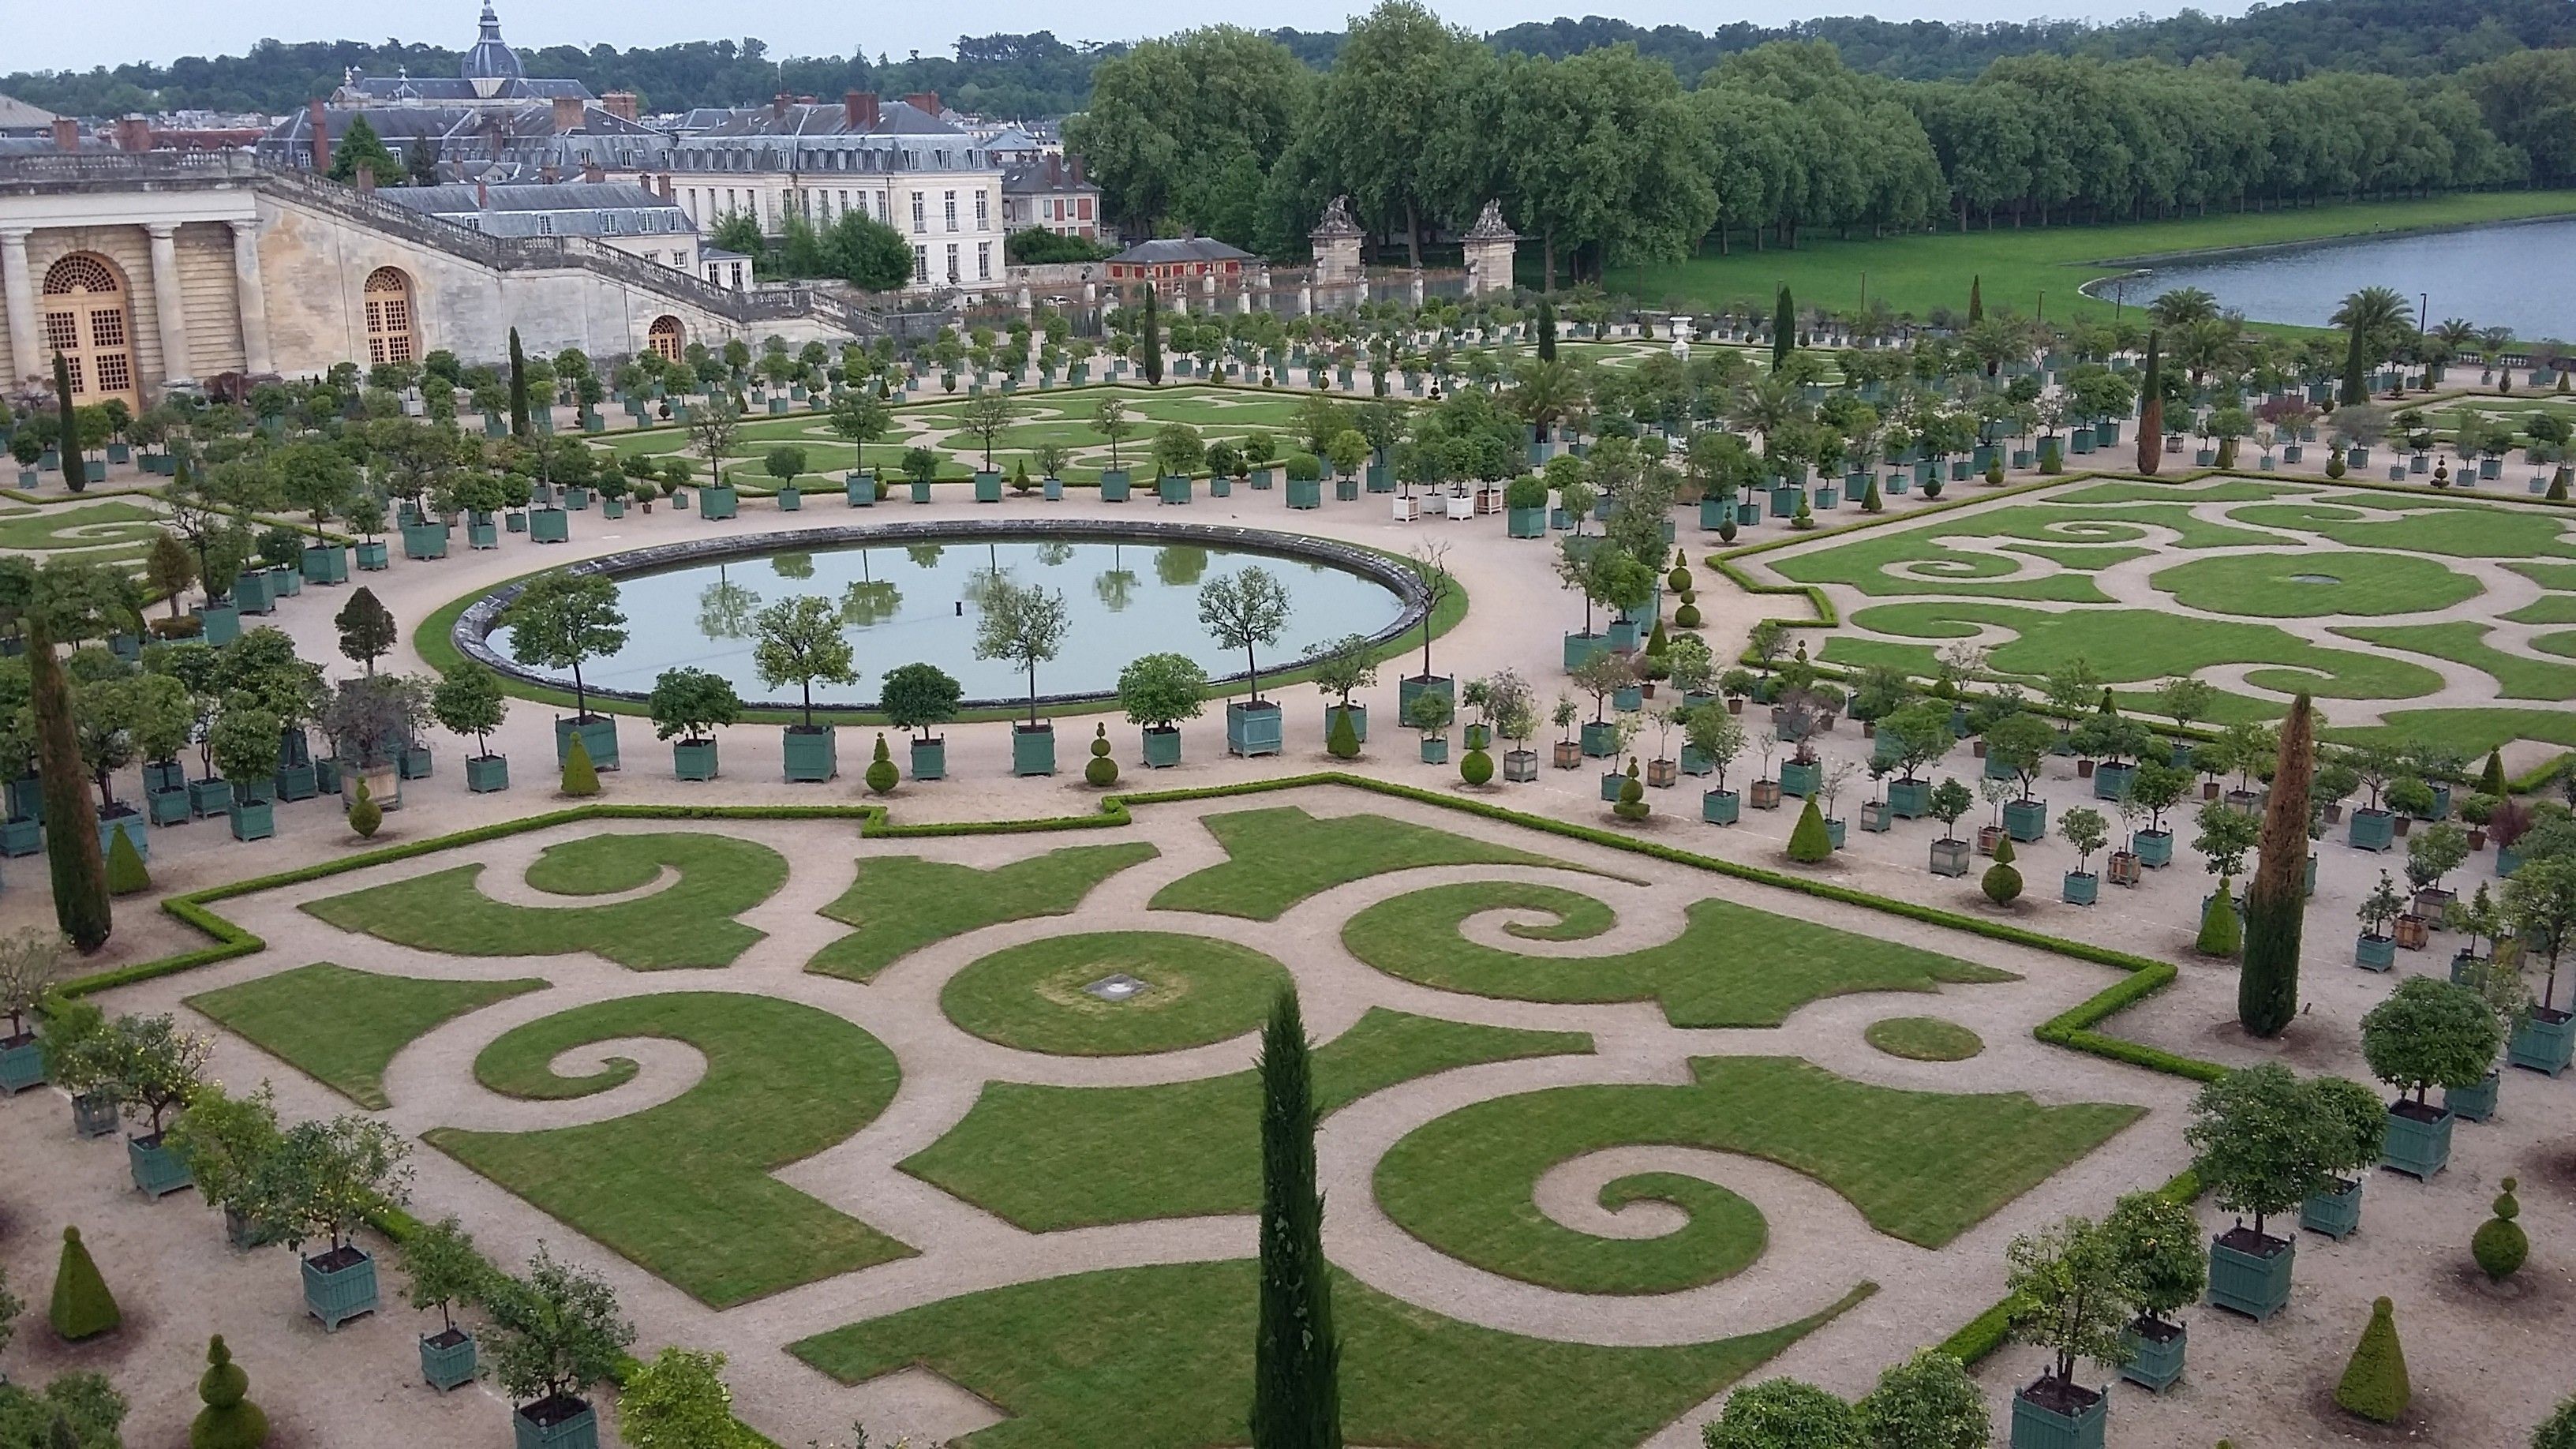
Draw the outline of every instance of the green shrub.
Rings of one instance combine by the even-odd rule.
[[[1686,566],[1677,564],[1667,573],[1666,580],[1667,586],[1677,594],[1687,591],[1692,587],[1691,575]]]
[[[1981,878],[1980,889],[1997,906],[2009,906],[2024,890],[2024,880],[2014,864],[2016,854],[2011,837],[2005,836],[1997,841],[1993,862]]]
[[[2222,877],[2204,912],[2195,947],[2200,954],[2221,958],[2234,958],[2242,948],[2242,924],[2234,908],[2230,878]]]
[[[1105,734],[1105,723],[1096,725],[1095,737],[1090,746],[1090,757],[1084,768],[1085,779],[1091,786],[1104,788],[1113,784],[1118,780],[1119,768],[1112,756],[1112,747]]]
[[[1619,819],[1633,823],[1648,818],[1651,808],[1645,800],[1643,786],[1637,775],[1636,765],[1632,759],[1626,778],[1620,786],[1619,797],[1613,806],[1613,814]]]
[[[899,773],[891,758],[885,735],[880,731],[876,737],[872,760],[864,773],[864,781],[872,792],[881,795],[890,793],[898,783]]]
[[[561,792],[568,797],[583,798],[597,796],[602,791],[594,763],[582,737],[576,733],[571,740],[562,773]]]
[[[2510,794],[2499,748],[2491,750],[2480,776],[2478,792],[2500,800]]]
[[[1883,511],[1884,506],[1875,472],[1873,471],[1866,484],[1859,505],[1864,513],[1876,514]]]
[[[2000,486],[2005,480],[2005,472],[2000,456],[1990,460],[1984,475],[1986,483],[1991,486]]]
[[[1683,602],[1676,609],[1674,619],[1676,626],[1683,629],[1695,629],[1701,627],[1703,620],[1703,613],[1694,602]]]
[[[106,883],[111,896],[125,896],[149,890],[152,884],[148,871],[130,836],[123,829],[113,832],[105,861]]]
[[[2529,1245],[2526,1232],[2515,1220],[2520,1212],[2515,1194],[2517,1179],[2508,1177],[2503,1180],[2502,1190],[2493,1203],[2494,1216],[2474,1232],[2471,1246],[2474,1259],[2491,1282],[2501,1282],[2518,1271],[2527,1258]]]
[[[1854,1405],[1857,1449],[1985,1449],[1989,1442],[1989,1421],[1981,1391],[1957,1358],[1936,1349],[1918,1349],[1908,1360],[1882,1371],[1875,1386]]]
[[[1327,750],[1334,758],[1346,760],[1358,758],[1361,752],[1360,745],[1350,713],[1346,710],[1335,711],[1327,742]]]
[[[1793,1379],[1775,1378],[1741,1388],[1730,1396],[1717,1419],[1704,1427],[1703,1444],[1709,1449],[1840,1449],[1858,1442],[1853,1407],[1828,1391]]]
[[[2412,1396],[2400,1341],[2393,1323],[2393,1301],[2383,1296],[2375,1301],[2370,1320],[2345,1369],[2334,1395],[2337,1404],[2350,1412],[2377,1423],[2391,1424],[2404,1415]]]
[[[122,1321],[120,1311],[75,1227],[66,1227],[48,1316],[57,1334],[66,1341],[78,1341],[116,1330]]]
[[[1460,774],[1463,781],[1470,786],[1482,786],[1490,782],[1494,772],[1494,767],[1490,755],[1482,749],[1469,749],[1460,763]]]
[[[1816,864],[1825,861],[1833,853],[1831,840],[1815,799],[1809,798],[1804,804],[1788,841],[1787,854],[1792,861],[1802,864]]]
[[[2330,450],[2325,472],[2329,478],[2341,480],[2348,470],[2344,453],[2340,448]]]
[[[207,1354],[208,1366],[197,1388],[206,1406],[194,1419],[189,1429],[189,1449],[259,1449],[267,1437],[269,1426],[264,1412],[246,1399],[247,1375],[232,1359],[221,1335],[211,1338]]]
[[[354,799],[347,813],[347,820],[351,829],[362,838],[371,839],[381,827],[383,816],[381,807],[376,803],[365,780],[361,778],[356,783]]]
[[[2530,1442],[2530,1449],[2576,1449],[2576,1396],[2558,1404],[2554,1412],[2535,1429]]]

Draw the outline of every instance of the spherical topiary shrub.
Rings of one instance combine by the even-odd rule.
[[[1463,781],[1470,786],[1482,786],[1490,782],[1494,772],[1494,767],[1490,755],[1482,749],[1469,749],[1460,763],[1460,774]]]
[[[382,808],[374,799],[366,781],[362,777],[356,783],[353,801],[347,813],[348,824],[353,832],[363,839],[371,839],[381,827],[383,818]]]
[[[1702,626],[1703,613],[1694,602],[1684,602],[1676,609],[1674,621],[1677,626],[1684,629],[1694,629]]]
[[[1999,457],[1990,460],[1985,473],[1985,481],[1991,486],[1999,486],[2005,481],[2005,468]]]
[[[206,1406],[194,1419],[189,1430],[189,1449],[259,1449],[266,1439],[269,1425],[263,1411],[247,1400],[247,1374],[233,1362],[221,1335],[212,1337],[207,1354],[208,1366],[199,1383],[199,1394]]]
[[[2472,1255],[2480,1268],[2492,1282],[2501,1282],[2519,1270],[2526,1260],[2529,1247],[2527,1233],[2515,1220],[2519,1214],[2519,1205],[2514,1193],[2519,1183],[2515,1177],[2503,1179],[2502,1190],[2493,1203],[2494,1216],[2475,1231],[2472,1241]]]
[[[2009,906],[2024,890],[2023,878],[2013,864],[2015,857],[2012,841],[2007,837],[1997,841],[1992,864],[1981,878],[1980,888],[1990,901],[1999,906]]]
[[[1685,567],[1677,564],[1668,572],[1666,580],[1667,586],[1678,595],[1689,590],[1692,582],[1690,571]]]
[[[2341,479],[2347,473],[2347,465],[2344,454],[2340,449],[2330,451],[2325,470],[2327,477]]]
[[[2388,1297],[2376,1299],[2370,1320],[2335,1391],[2335,1402],[2346,1410],[2377,1423],[2389,1424],[2403,1416],[2412,1396],[2402,1349],[2393,1321],[2393,1303]]]
[[[876,737],[872,761],[864,772],[864,781],[871,791],[880,795],[890,793],[897,785],[899,778],[898,770],[891,758],[887,741],[883,733],[879,732]]]
[[[1733,517],[1730,516],[1722,520],[1718,532],[1723,543],[1731,544],[1738,535],[1738,526]]]
[[[1112,747],[1105,734],[1105,724],[1096,725],[1095,737],[1090,746],[1091,758],[1084,767],[1085,781],[1096,787],[1106,787],[1115,783],[1120,770],[1112,757]]]

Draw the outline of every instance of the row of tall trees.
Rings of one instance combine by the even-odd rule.
[[[1318,76],[1276,38],[1222,26],[1142,43],[1098,66],[1091,109],[1068,123],[1068,141],[1088,156],[1113,216],[1132,230],[1191,228],[1270,253],[1295,253],[1327,198],[1345,193],[1383,254],[1416,263],[1429,235],[1463,228],[1489,196],[1536,246],[1548,276],[1595,277],[1606,264],[1684,255],[1706,241],[1792,246],[1810,228],[1857,235],[1927,227],[2091,222],[2564,179],[2576,169],[2576,52],[2522,51],[2430,80],[2336,71],[2282,83],[2252,78],[2225,59],[2193,64],[2036,54],[1997,58],[1973,81],[1910,82],[1852,69],[1829,42],[1780,40],[1731,54],[1686,85],[1669,64],[1622,44],[1554,58],[1504,53],[1411,0],[1386,0],[1352,26],[1329,68]]]

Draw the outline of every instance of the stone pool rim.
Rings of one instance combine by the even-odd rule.
[[[1396,595],[1401,608],[1394,620],[1366,637],[1373,652],[1422,626],[1433,605],[1428,589],[1407,561],[1375,550],[1325,538],[1229,525],[1101,519],[1040,519],[932,520],[777,531],[688,540],[611,553],[560,567],[564,573],[623,578],[693,565],[885,545],[1061,540],[1161,546],[1193,544],[1334,567],[1378,584]],[[572,683],[500,655],[487,641],[502,613],[531,580],[555,570],[539,570],[485,591],[463,610],[450,630],[450,642],[462,657],[489,668],[521,689],[571,696]],[[1037,695],[1036,708],[1095,709],[1117,701],[1112,689]],[[960,701],[960,722],[974,715],[1028,709],[1027,695]],[[582,690],[591,700],[643,709],[650,692],[594,686]],[[816,698],[814,710],[843,716],[877,714],[878,703]],[[745,721],[800,713],[797,703],[745,702]],[[1248,687],[1248,675],[1239,671],[1209,678],[1211,701]],[[1283,682],[1306,666],[1304,656],[1290,656],[1261,672],[1265,683]]]

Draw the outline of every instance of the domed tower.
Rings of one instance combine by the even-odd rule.
[[[521,61],[501,36],[497,16],[490,2],[486,0],[481,12],[478,40],[464,58],[461,68],[462,77],[470,83],[478,97],[488,99],[495,97],[507,82],[522,79],[523,73]]]

